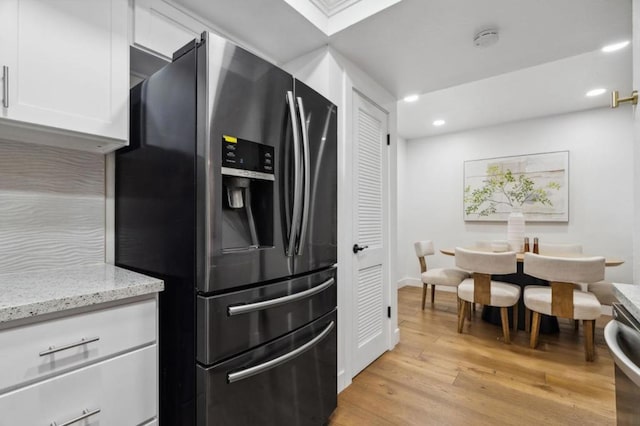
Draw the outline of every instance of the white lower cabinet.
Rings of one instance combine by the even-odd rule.
[[[0,426],[61,424],[91,413],[82,425],[140,425],[152,419],[157,415],[157,396],[156,345],[148,347],[23,388],[0,396]]]
[[[0,369],[0,394],[21,384],[48,378],[52,374],[61,373],[146,345],[155,343],[157,330],[156,311],[157,307],[154,298],[131,303],[7,329],[0,331],[0,348],[3,348],[0,363],[12,367]]]
[[[76,310],[42,319],[36,317],[25,324],[3,323],[0,332],[0,426],[63,425],[100,426],[121,425],[154,425],[158,415],[157,296],[123,300],[116,303],[96,305],[89,311]]]

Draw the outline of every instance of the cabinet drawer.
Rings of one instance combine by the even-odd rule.
[[[154,298],[133,303],[12,328],[0,331],[0,365],[12,367],[0,369],[0,394],[21,385],[45,378],[52,374],[64,372],[123,352],[156,341],[156,302]]]
[[[157,345],[152,345],[139,350],[34,384],[0,396],[0,426],[29,425],[50,425],[54,422],[60,424],[83,415],[83,411],[96,412],[82,422],[73,423],[80,425],[139,425],[149,421],[157,416]]]

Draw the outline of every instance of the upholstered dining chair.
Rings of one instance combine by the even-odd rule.
[[[559,255],[582,254],[583,250],[582,245],[578,244],[568,243],[539,243],[539,254],[549,256]]]
[[[600,281],[598,282],[585,284],[580,283],[582,290],[593,293],[601,304],[610,306],[613,303],[618,302],[618,300],[614,293],[613,284],[608,281]],[[544,243],[546,244],[541,243],[539,249],[539,254],[543,255],[552,256],[556,255],[560,256],[570,254],[582,254],[583,250],[581,244]],[[578,327],[578,320],[576,320],[576,330]]]
[[[539,254],[547,256],[556,256],[579,255],[583,253],[582,245],[573,243],[541,243],[539,246]],[[574,320],[574,327],[577,332],[579,329],[579,320]],[[582,290],[587,290],[587,284],[578,284]],[[526,324],[527,324],[530,319],[530,313],[526,313],[525,320]],[[528,326],[524,325],[528,333]]]
[[[458,314],[458,333],[462,333],[466,311],[472,303],[479,303],[483,305],[495,306],[500,308],[503,333],[505,343],[510,343],[508,307],[513,307],[513,321],[514,331],[517,330],[517,304],[520,297],[520,287],[517,285],[491,280],[491,274],[508,274],[517,272],[517,260],[515,252],[508,252],[496,253],[480,251],[475,251],[457,247],[455,251],[456,267],[473,272],[473,278],[465,279],[458,287],[458,296],[460,300]]]
[[[538,344],[540,316],[542,314],[584,321],[585,361],[593,361],[595,353],[594,343],[595,321],[601,314],[601,305],[594,294],[576,289],[576,283],[593,283],[604,279],[605,257],[595,257],[573,258],[538,255],[531,253],[525,253],[524,260],[524,273],[550,282],[550,286],[526,286],[524,292],[524,303],[527,310],[525,317],[528,323],[529,311],[533,312],[532,324],[527,324],[526,329],[531,329],[530,342],[530,347],[535,348]]]
[[[437,268],[427,269],[426,256],[434,255],[435,251],[433,241],[429,240],[415,242],[414,246],[415,252],[419,260],[421,271],[421,279],[423,284],[422,303],[422,309],[425,310],[427,287],[431,285],[431,304],[434,305],[434,296],[436,286],[443,286],[456,287],[465,279],[469,277],[468,272],[453,268]]]
[[[613,283],[605,280],[597,282],[588,284],[587,289],[588,292],[593,293],[601,304],[610,306],[614,303],[618,302],[618,299],[615,294],[613,284]]]

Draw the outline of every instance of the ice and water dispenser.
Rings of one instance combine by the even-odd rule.
[[[221,172],[223,176],[222,211],[223,224],[222,229],[222,247],[223,251],[249,250],[273,246],[273,187],[275,179],[274,170],[274,147],[263,144],[245,140],[224,134],[222,138],[222,163]]]

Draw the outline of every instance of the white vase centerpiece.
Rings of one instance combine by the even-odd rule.
[[[523,248],[525,232],[525,220],[521,208],[516,208],[514,207],[508,218],[507,225],[507,240],[511,250],[521,253],[525,250]]]

